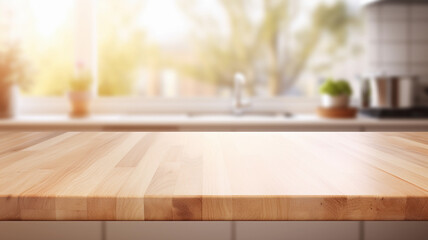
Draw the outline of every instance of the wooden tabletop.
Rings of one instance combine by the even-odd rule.
[[[0,220],[428,220],[428,133],[166,133],[116,133],[108,132],[60,133],[46,132],[42,133],[2,132],[0,136]]]

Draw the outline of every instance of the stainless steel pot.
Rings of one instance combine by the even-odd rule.
[[[406,76],[387,76],[384,75],[380,76],[375,76],[370,79],[370,91],[371,95],[370,102],[370,108],[389,109],[398,109],[409,108],[414,107],[415,86],[418,80],[416,77]]]

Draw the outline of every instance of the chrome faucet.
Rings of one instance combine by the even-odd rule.
[[[244,109],[250,105],[250,101],[248,99],[244,100],[243,96],[244,86],[246,84],[246,80],[245,76],[241,73],[236,73],[234,76],[234,90],[233,109],[233,113],[237,115],[241,115],[244,111]]]

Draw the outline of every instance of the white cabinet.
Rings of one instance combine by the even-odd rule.
[[[28,221],[22,222],[17,221],[15,222],[4,222],[0,221],[0,239],[3,240],[57,240],[102,240],[101,222],[26,222]]]
[[[106,240],[133,240],[137,239],[158,240],[188,240],[192,239],[199,240],[231,240],[231,222],[107,222],[106,229]]]
[[[428,221],[412,222],[399,221],[395,222],[364,222],[364,232],[360,232],[360,222],[306,222],[235,222],[233,228],[231,222],[106,222],[103,229],[101,222],[0,222],[0,240],[7,240],[76,240],[132,240],[136,239],[159,240],[187,240],[191,239],[216,240],[293,240],[340,240],[344,239],[351,240],[399,240],[403,239],[420,240],[426,240],[428,235]]]
[[[412,222],[406,222],[401,221],[397,222],[365,222],[365,235],[364,240],[400,240],[404,239],[419,240],[424,240],[428,239],[428,221]]]
[[[288,239],[295,240],[310,240],[314,239],[321,240],[341,240],[345,239],[350,240],[359,240],[359,233],[358,222],[237,222],[236,235],[238,240],[258,240],[262,239],[267,240],[284,240]]]

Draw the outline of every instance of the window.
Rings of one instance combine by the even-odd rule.
[[[19,33],[14,33],[22,44],[23,51],[31,64],[35,83],[25,94],[39,96],[62,96],[67,90],[68,79],[73,75],[76,62],[85,62],[94,72],[96,93],[101,97],[130,96],[173,98],[226,98],[231,96],[234,73],[241,72],[247,76],[247,94],[256,97],[301,96],[315,96],[321,78],[331,76],[345,77],[351,80],[361,71],[361,57],[359,11],[358,5],[352,0],[333,1],[323,0],[316,1],[272,0],[64,0],[22,0],[10,1],[0,0],[4,5],[20,11],[11,11],[13,24],[19,27]]]
[[[64,0],[60,1],[50,0],[21,0],[7,1],[4,0],[0,2],[4,14],[0,14],[8,27],[3,30],[4,38],[8,38],[19,44],[20,49],[28,65],[28,70],[32,79],[32,86],[25,92],[27,95],[40,96],[54,96],[63,95],[67,88],[68,80],[73,73],[74,69],[74,21],[73,0]]]
[[[140,95],[150,97],[227,97],[231,95],[234,72],[243,72],[248,79],[247,91],[249,95],[262,97],[288,95],[310,96],[315,94],[320,76],[338,72],[346,78],[359,70],[348,68],[354,65],[358,51],[358,41],[351,42],[358,34],[350,36],[351,29],[357,30],[358,7],[347,2],[337,1],[329,4],[325,1],[301,1],[279,0],[275,1],[257,0],[242,1],[202,0],[100,0],[99,7],[99,92],[101,96],[120,95]],[[348,65],[336,64],[344,61]]]

